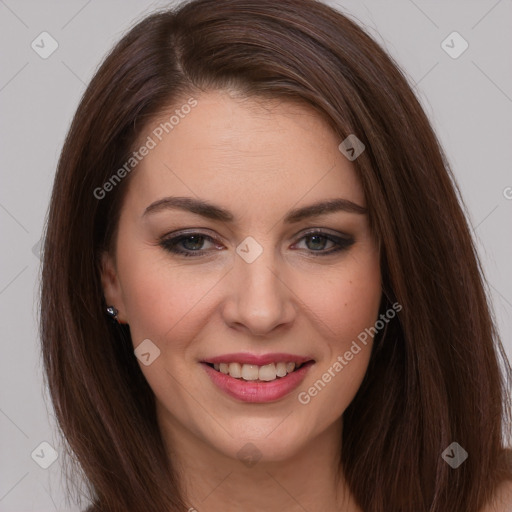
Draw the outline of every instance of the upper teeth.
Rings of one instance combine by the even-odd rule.
[[[283,377],[294,371],[297,365],[293,362],[284,362],[272,363],[261,366],[249,364],[242,364],[235,362],[231,363],[222,363],[213,365],[216,370],[235,378],[241,378],[245,380],[255,380],[270,381],[274,380],[278,377]]]

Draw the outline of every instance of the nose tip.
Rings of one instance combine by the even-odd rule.
[[[276,294],[264,296],[261,289],[257,291],[247,289],[244,293],[244,297],[240,298],[233,312],[232,319],[232,323],[246,328],[253,335],[259,337],[264,337],[278,328],[291,322],[291,309],[283,303],[283,299]]]
[[[249,264],[241,259],[237,268],[233,274],[230,286],[231,290],[229,299],[224,309],[224,318],[227,324],[240,329],[245,329],[253,335],[261,338],[281,327],[291,324],[295,315],[295,309],[291,299],[291,292],[284,284],[278,273],[271,269],[264,257],[260,256],[258,259]]]

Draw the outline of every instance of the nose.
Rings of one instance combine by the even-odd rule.
[[[248,263],[236,255],[234,267],[226,284],[229,291],[223,310],[224,321],[232,328],[246,331],[255,336],[266,336],[279,329],[283,329],[291,326],[296,315],[296,304],[292,288],[279,273],[270,250],[265,250],[253,263]]]

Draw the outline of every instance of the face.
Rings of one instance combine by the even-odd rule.
[[[198,101],[160,141],[151,131],[160,124],[158,119],[141,139],[144,143],[150,135],[156,143],[133,171],[122,208],[114,256],[105,255],[102,279],[107,302],[117,307],[121,322],[128,322],[141,369],[156,397],[158,419],[167,439],[182,439],[230,458],[240,457],[239,450],[250,441],[266,460],[285,460],[334,428],[341,428],[342,415],[358,390],[366,371],[371,349],[371,337],[362,343],[361,333],[376,324],[381,295],[381,280],[378,248],[370,231],[364,193],[352,164],[337,148],[341,141],[315,112],[299,104],[235,98],[224,92],[210,92],[194,98]],[[335,208],[308,208],[329,201]]]

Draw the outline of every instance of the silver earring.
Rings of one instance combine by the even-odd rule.
[[[109,306],[106,308],[106,312],[109,317],[113,322],[120,323],[118,317],[117,319],[118,310],[113,306]]]

